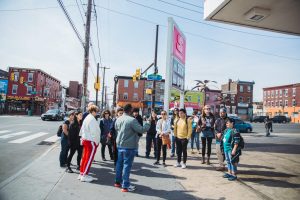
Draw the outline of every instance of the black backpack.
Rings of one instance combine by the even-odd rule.
[[[60,137],[61,137],[63,131],[62,126],[62,124],[61,124],[58,129],[57,132],[57,136]]]
[[[241,134],[235,130],[231,137],[232,137],[232,143],[233,141],[234,134],[238,134],[240,138],[238,145],[238,149],[244,149],[245,143],[243,138]]]

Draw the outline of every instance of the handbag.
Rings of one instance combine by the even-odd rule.
[[[171,143],[169,135],[163,135],[162,137],[162,141],[163,145],[170,145]]]

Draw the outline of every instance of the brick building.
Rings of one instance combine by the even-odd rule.
[[[272,117],[276,116],[277,115],[284,115],[291,118],[291,122],[295,122],[299,123],[300,122],[300,118],[299,114],[300,110],[300,83],[296,83],[296,84],[277,86],[265,88],[263,88],[263,98],[264,102],[263,103],[266,114]]]
[[[71,97],[80,99],[82,95],[82,84],[78,84],[80,83],[77,81],[69,81],[68,96]]]
[[[118,107],[122,107],[128,103],[131,103],[133,107],[142,108],[143,110],[144,106],[144,102],[143,104],[144,98],[144,90],[145,80],[147,79],[142,79],[138,81],[134,82],[132,81],[132,77],[126,76],[118,76],[118,79],[116,89],[117,89],[116,94],[116,103]]]
[[[26,110],[31,110],[35,114],[40,114],[48,110],[48,109],[59,108],[61,103],[61,94],[60,81],[52,76],[43,71],[39,69],[9,67],[8,76],[8,89],[7,94],[6,109],[8,113],[13,113],[26,114]]]
[[[255,82],[242,81],[238,80],[239,81],[233,81],[229,79],[228,83],[222,85],[222,89],[221,94],[222,92],[223,97],[229,97],[230,101],[226,102],[226,106],[228,111],[228,113],[235,114],[244,119],[251,119],[253,116],[253,89]]]
[[[206,105],[210,105],[212,110],[210,111],[215,114],[219,113],[220,107],[220,103],[222,102],[218,101],[218,97],[221,96],[221,90],[209,90],[207,91],[206,92]]]

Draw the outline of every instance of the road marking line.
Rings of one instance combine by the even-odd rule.
[[[42,132],[40,132],[26,137],[25,137],[8,142],[11,143],[24,143],[37,138],[48,134],[50,133]]]
[[[1,132],[0,130],[0,134],[5,133],[12,132],[8,130],[2,130]]]
[[[60,137],[57,136],[57,135],[53,135],[55,136],[52,136],[42,141],[47,142],[53,142],[54,143],[58,141],[59,139],[60,141]]]
[[[21,132],[12,133],[0,136],[0,139],[8,139],[13,137],[22,135],[30,133],[30,131],[19,131]]]

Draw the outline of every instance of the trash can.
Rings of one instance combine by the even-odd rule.
[[[32,110],[28,110],[28,116],[32,116]]]

